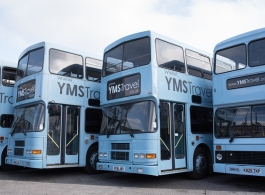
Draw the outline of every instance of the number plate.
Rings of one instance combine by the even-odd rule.
[[[125,167],[117,166],[113,166],[113,170],[116,171],[125,171]]]
[[[250,173],[258,174],[262,174],[262,169],[256,168],[243,168],[243,172]]]

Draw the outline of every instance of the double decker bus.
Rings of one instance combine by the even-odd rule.
[[[102,124],[99,137],[99,153],[97,169],[102,170],[151,175],[156,176],[184,172],[188,172],[192,178],[197,179],[205,177],[212,167],[212,113],[211,68],[210,55],[200,50],[150,31],[146,31],[126,36],[105,47],[101,83],[101,94],[100,101],[103,112]]]
[[[0,86],[0,147],[1,161],[0,161],[2,169],[7,170],[12,167],[5,164],[5,158],[7,153],[7,149],[8,135],[9,134],[13,119],[14,115],[14,108],[12,107],[13,99],[13,90],[15,81],[16,69],[16,63],[3,60],[0,60],[0,72],[1,78],[0,76],[1,81]]]
[[[14,102],[13,106],[15,107],[14,118],[8,142],[6,164],[42,169],[69,167],[84,167],[87,172],[92,173],[97,171],[95,165],[97,160],[98,142],[98,135],[100,128],[102,117],[102,113],[100,107],[100,81],[102,64],[102,60],[95,56],[86,54],[82,52],[45,42],[41,42],[31,46],[24,50],[19,58],[17,70],[16,81],[14,88]]]
[[[218,43],[215,47],[214,52],[213,90],[214,124],[214,172],[247,175],[265,176],[265,101],[264,97],[265,91],[265,74],[264,70],[265,66],[265,28],[264,28],[238,35]]]

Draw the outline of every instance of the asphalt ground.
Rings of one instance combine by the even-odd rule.
[[[191,194],[216,195],[227,195],[231,194],[235,195],[246,194],[244,195],[265,194],[265,178],[261,177],[245,176],[218,174],[213,174],[202,180],[190,180],[186,173],[158,177],[142,175],[118,173],[112,172],[105,172],[94,175],[87,174],[80,168],[72,168],[70,169],[60,169],[38,170],[31,169],[14,171],[10,172],[0,171],[0,194],[62,194],[111,194],[115,195],[138,194],[159,194],[163,195],[168,194],[183,194],[187,195]]]

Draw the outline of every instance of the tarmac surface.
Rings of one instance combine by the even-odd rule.
[[[8,172],[0,171],[0,195],[21,194],[61,194],[67,195],[70,194],[98,194],[121,195],[141,194],[164,195],[170,194],[191,195],[252,195],[265,194],[265,178],[259,177],[243,176],[219,174],[213,174],[202,180],[191,180],[184,174],[180,174],[158,177],[109,172],[106,172],[95,175],[86,174],[81,168],[74,169],[32,170],[33,169]]]

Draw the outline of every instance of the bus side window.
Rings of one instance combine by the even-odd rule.
[[[100,131],[102,119],[102,113],[101,109],[86,108],[85,125],[85,132],[88,133],[99,133]]]
[[[3,114],[2,116],[1,114],[1,127],[6,128],[10,128],[12,126],[13,118],[14,120],[14,115]]]
[[[16,73],[16,69],[15,68],[7,67],[3,67],[2,72],[2,84],[5,86],[14,86],[15,82]]]

